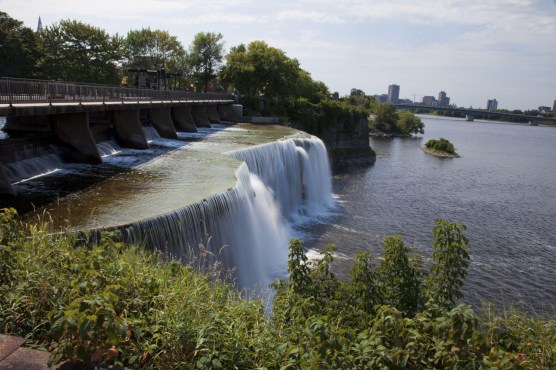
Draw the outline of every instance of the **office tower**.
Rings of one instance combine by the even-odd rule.
[[[388,102],[396,104],[398,102],[399,98],[400,86],[398,85],[392,84],[394,85],[389,85],[388,92]]]

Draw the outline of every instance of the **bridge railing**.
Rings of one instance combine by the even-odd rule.
[[[182,91],[176,91],[141,89],[118,86],[70,83],[51,81],[7,78],[3,77],[0,81],[0,104],[22,104],[88,102],[105,102],[162,101],[211,101],[234,100],[234,96],[226,93],[198,93]]]

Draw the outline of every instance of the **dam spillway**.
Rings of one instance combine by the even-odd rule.
[[[155,154],[136,166],[137,157],[150,156],[148,151],[112,148],[110,142],[99,144],[107,166],[128,166],[128,169],[78,192],[66,196],[36,211],[35,215],[47,215],[53,227],[75,230],[119,230],[126,241],[161,251],[165,255],[183,260],[210,264],[218,261],[224,269],[233,269],[237,285],[242,288],[266,288],[271,281],[285,275],[289,240],[292,236],[292,224],[318,215],[332,206],[331,179],[326,150],[320,140],[305,133],[282,126],[241,124],[232,126],[217,125],[212,128],[200,129],[199,133],[178,133],[178,140],[151,138],[150,146],[169,149],[162,155]]]

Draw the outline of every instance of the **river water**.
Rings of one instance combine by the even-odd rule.
[[[432,252],[432,229],[437,218],[464,223],[467,227],[466,234],[470,241],[471,264],[464,292],[466,302],[477,305],[483,300],[502,306],[515,305],[538,312],[548,312],[556,303],[556,129],[483,121],[468,122],[458,119],[422,116],[425,126],[425,134],[409,138],[371,138],[371,145],[378,154],[375,166],[336,173],[333,178],[333,189],[337,198],[337,207],[333,216],[303,229],[306,246],[317,250],[327,243],[337,244],[339,271],[345,273],[353,256],[358,250],[370,248],[375,254],[379,254],[381,242],[386,235],[399,234],[405,236],[405,243],[427,258]],[[453,143],[461,158],[443,159],[421,152],[420,147],[429,139],[445,137]]]

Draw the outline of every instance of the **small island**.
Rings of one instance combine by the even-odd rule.
[[[423,146],[420,148],[426,153],[440,157],[449,158],[459,158],[460,156],[455,150],[453,144],[446,139],[441,137],[439,140],[433,139],[430,140]]]

